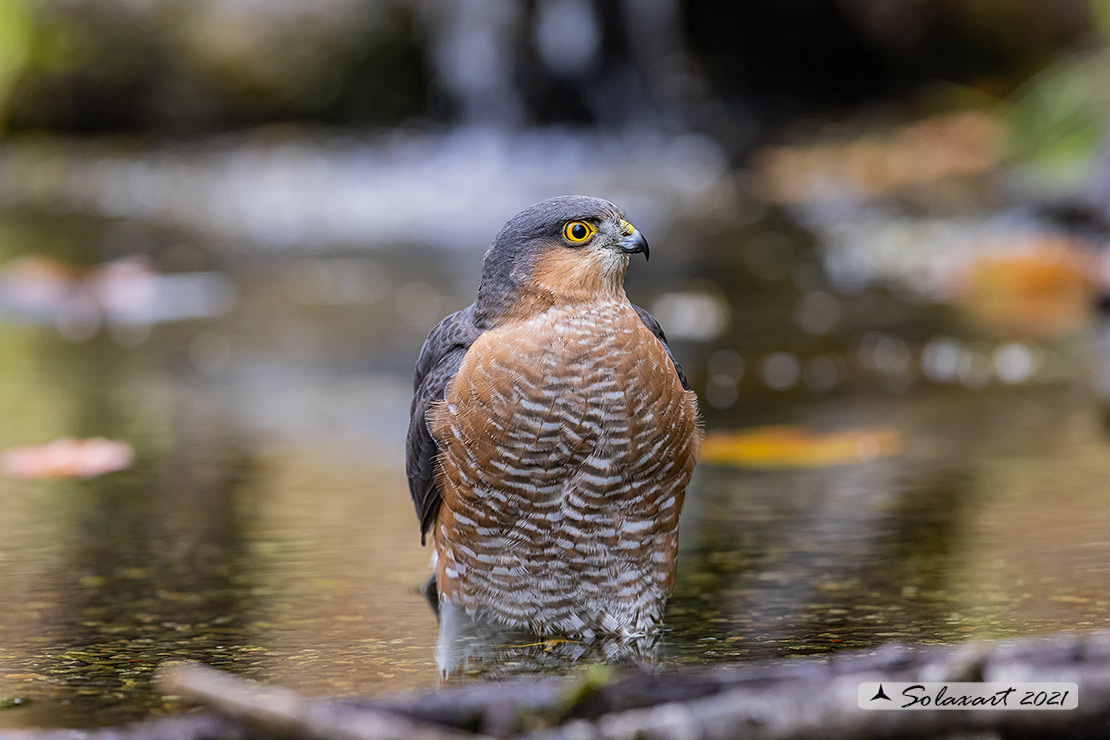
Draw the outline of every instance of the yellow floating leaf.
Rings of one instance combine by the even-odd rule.
[[[705,463],[757,468],[804,467],[818,467],[866,462],[875,458],[899,453],[901,449],[900,433],[892,430],[848,430],[830,433],[817,433],[799,427],[774,426],[732,431],[710,432],[702,444],[701,461]]]

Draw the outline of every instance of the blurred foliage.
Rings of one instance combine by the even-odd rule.
[[[1110,71],[1110,0],[1091,0],[1091,11],[1099,36],[1088,48],[1057,61],[1035,75],[1014,94],[1009,116],[1012,158],[1035,172],[1035,181],[1045,190],[1074,190],[1087,180],[1093,161],[1105,139],[1110,121],[1110,88],[1105,84]]]
[[[5,119],[6,108],[10,100],[12,88],[27,64],[30,56],[33,33],[33,20],[29,3],[33,0],[5,0],[0,6],[0,131]]]
[[[393,2],[367,3],[333,1],[273,10],[253,4],[164,0],[159,2],[26,0],[35,3],[32,13],[15,14],[7,1],[0,13],[0,34],[5,21],[29,42],[29,50],[20,61],[18,72],[8,72],[7,117],[11,129],[42,129],[90,132],[119,129],[185,131],[294,119],[332,123],[391,124],[418,113],[425,100],[423,64],[408,4]],[[4,93],[5,67],[0,56],[0,96]]]
[[[765,0],[728,4],[665,0],[632,10],[632,4],[597,0],[534,2],[511,7],[418,0],[321,0],[311,3],[252,0],[5,0],[0,5],[0,120],[10,130],[199,132],[291,120],[343,125],[391,125],[415,118],[466,119],[473,109],[505,111],[501,124],[550,123],[674,122],[744,146],[758,131],[783,117],[911,93],[938,80],[969,84],[998,93],[1011,89],[1062,52],[1084,42],[1095,22],[1084,0],[1046,4],[1028,0],[865,2],[858,0]],[[465,77],[487,97],[462,102],[451,80],[455,67],[474,65]],[[577,66],[558,56],[575,45],[582,46]],[[1094,0],[1097,22],[1106,27],[1105,0]],[[542,42],[554,33],[569,43],[549,48]],[[482,77],[506,77],[486,85]]]
[[[756,0],[740,3],[686,3],[691,42],[713,85],[732,99],[763,100],[780,115],[790,115],[817,105],[833,108],[902,96],[938,80],[979,86],[998,94],[1008,90],[1052,60],[1056,54],[1083,38],[1091,24],[1085,0],[1063,0],[1049,4],[1034,0],[794,0],[790,2]]]
[[[1010,114],[1011,146],[1014,160],[1036,168],[1040,182],[1052,186],[1072,187],[1085,178],[1092,156],[1102,141],[1110,115],[1110,93],[1103,82],[1110,71],[1110,53],[1100,50],[1069,58],[1050,67],[1037,75],[1016,94]]]

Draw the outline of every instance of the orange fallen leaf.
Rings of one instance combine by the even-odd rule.
[[[1042,236],[1014,244],[983,248],[987,256],[973,263],[962,277],[963,285],[957,304],[971,318],[991,329],[1021,336],[1048,337],[1060,336],[1078,330],[1090,317],[1096,288],[1097,270],[1083,243],[1073,242],[1062,237]],[[1008,255],[1005,250],[1006,246],[1012,247]]]
[[[710,432],[704,440],[701,451],[701,462],[712,464],[759,468],[819,467],[866,462],[875,458],[899,453],[901,449],[901,435],[895,430],[848,430],[830,433],[815,433],[800,427],[773,426],[732,431]]]
[[[128,443],[100,438],[84,439],[62,438],[43,445],[12,448],[4,452],[0,458],[0,470],[7,476],[21,478],[59,479],[64,478],[89,478],[129,468],[134,461],[134,450]]]

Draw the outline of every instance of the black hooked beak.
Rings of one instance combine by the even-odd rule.
[[[626,227],[632,231],[616,245],[624,254],[644,253],[646,262],[650,256],[649,246],[647,241],[639,230],[635,229],[630,224]]]

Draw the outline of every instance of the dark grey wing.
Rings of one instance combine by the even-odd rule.
[[[436,459],[439,449],[427,426],[426,413],[433,402],[444,399],[447,385],[457,373],[467,350],[482,332],[474,326],[472,305],[445,318],[432,330],[421,349],[414,375],[414,394],[406,443],[406,470],[412,499],[419,519],[422,545],[426,534],[434,522],[442,498],[436,480]]]
[[[690,386],[681,366],[676,359],[667,342],[666,337],[660,324],[657,319],[644,309],[634,304],[632,305],[645,327],[657,337],[664,347],[672,363],[683,388],[689,390]]]

